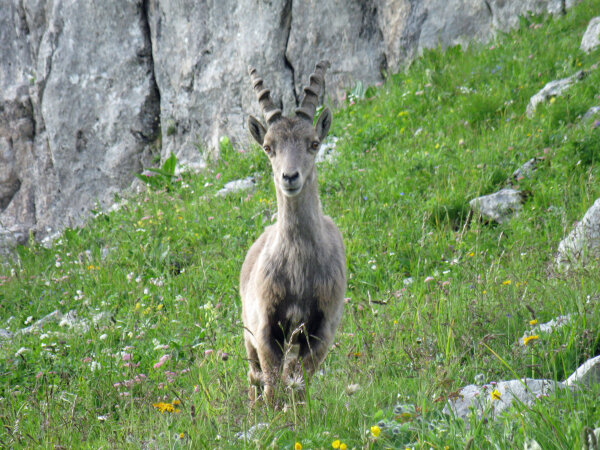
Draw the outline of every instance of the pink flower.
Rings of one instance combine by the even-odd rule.
[[[167,355],[163,355],[156,364],[153,365],[154,369],[158,369],[159,368],[163,365],[170,359],[170,355],[166,354]]]
[[[431,276],[429,276],[425,278],[424,282],[427,283],[428,283],[434,280],[435,279]]]
[[[125,361],[130,361],[132,359],[132,355],[129,353],[124,353],[122,356],[122,360]]]
[[[83,358],[82,362],[87,363],[91,362],[92,360],[92,358],[90,357],[87,357]]]
[[[43,376],[43,372],[42,371],[38,372],[38,373],[35,378],[38,379]]]

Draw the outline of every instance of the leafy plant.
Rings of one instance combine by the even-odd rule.
[[[179,177],[175,176],[175,171],[177,163],[177,157],[172,153],[165,161],[160,168],[146,168],[145,171],[151,173],[133,174],[139,179],[151,188],[155,190],[165,189],[170,192],[175,186],[179,179]]]

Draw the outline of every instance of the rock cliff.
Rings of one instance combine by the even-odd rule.
[[[302,86],[318,59],[330,59],[333,69],[327,76],[329,99],[334,104],[355,81],[371,84],[382,81],[384,72],[398,70],[424,48],[452,45],[490,39],[496,30],[505,30],[518,24],[518,16],[531,13],[563,13],[575,0],[247,0],[202,1],[184,0],[0,0],[0,206],[0,247],[26,241],[31,231],[39,238],[67,226],[80,224],[97,201],[102,205],[110,203],[116,193],[132,184],[133,174],[159,156],[164,158],[172,152],[191,168],[203,167],[206,156],[217,147],[220,136],[227,135],[236,143],[248,142],[244,124],[248,113],[258,114],[246,73],[247,64],[253,64],[266,79],[275,99],[288,113],[296,105]]]

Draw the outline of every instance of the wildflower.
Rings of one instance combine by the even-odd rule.
[[[509,279],[506,280],[501,283],[504,285],[509,285],[513,282]]]
[[[347,445],[345,443],[341,443],[339,449],[342,450],[347,450]]]
[[[183,432],[182,432],[179,434],[179,438],[182,439],[186,438],[185,437],[185,433]]]
[[[531,336],[527,336],[523,338],[523,345],[527,346],[531,341],[534,341],[539,339],[539,335],[533,335]]]
[[[171,403],[160,402],[152,405],[153,407],[157,409],[162,413],[167,412],[171,413],[175,412],[175,408],[174,407]]]
[[[533,325],[537,325],[538,324],[538,320],[537,319],[533,319],[529,321],[529,324],[533,326]]]
[[[468,255],[470,257],[472,257],[476,254],[474,252],[470,252]]]
[[[380,435],[381,432],[381,428],[377,425],[373,425],[375,426],[371,426],[370,430],[372,435],[376,438]]]
[[[166,363],[167,360],[170,359],[170,355],[166,354],[167,355],[163,355],[156,364],[153,365],[154,369],[158,369],[159,368]]]
[[[500,400],[501,396],[501,393],[496,389],[495,389],[490,393],[492,400]]]
[[[300,442],[296,442],[294,446],[294,450],[302,450],[302,446]]]
[[[334,441],[333,441],[331,445],[333,449],[339,449],[341,445],[341,441],[338,439]]]

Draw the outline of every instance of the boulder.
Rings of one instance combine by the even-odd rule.
[[[594,18],[590,21],[586,30],[582,38],[580,49],[585,52],[588,53],[600,46],[600,16]]]
[[[471,209],[476,213],[487,219],[500,223],[505,222],[517,214],[522,208],[522,194],[517,190],[509,188],[504,188],[498,192],[473,199],[469,202]]]
[[[569,234],[559,243],[557,256],[555,261],[558,268],[564,270],[568,270],[573,263],[584,265],[596,259],[600,258],[600,197],[594,203],[587,211],[582,219]]]

